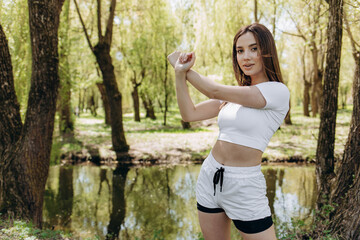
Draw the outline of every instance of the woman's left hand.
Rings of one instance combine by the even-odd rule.
[[[192,53],[181,53],[176,63],[175,64],[174,69],[175,67],[175,72],[186,72],[194,65],[196,57],[194,52],[190,52]]]

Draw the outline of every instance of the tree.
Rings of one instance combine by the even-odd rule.
[[[0,106],[8,106],[1,109],[0,116],[0,184],[0,212],[4,214],[32,220],[37,226],[41,226],[42,220],[43,196],[48,173],[56,107],[57,92],[59,84],[58,64],[58,38],[59,16],[64,1],[51,0],[46,2],[36,1],[28,1],[32,56],[32,63],[31,88],[29,94],[27,110],[24,125],[21,121],[19,106],[14,88],[14,82],[11,59],[5,34],[0,24]]]
[[[305,56],[306,50],[306,46],[305,49],[303,52],[301,59],[303,71],[302,72],[302,77],[304,85],[303,96],[303,112],[304,116],[310,116],[309,109],[310,100],[310,96],[309,92],[311,87],[311,83],[308,79],[306,68],[306,60]]]
[[[311,70],[311,80],[309,81],[304,79],[304,89],[303,96],[304,94],[303,102],[304,108],[307,108],[304,112],[307,113],[308,110],[308,102],[305,101],[308,100],[309,92],[311,89],[311,97],[310,99],[312,115],[314,118],[319,113],[322,94],[322,81],[324,56],[323,41],[323,35],[321,17],[324,15],[321,12],[323,4],[322,1],[306,2],[308,1],[301,1],[301,5],[300,8],[309,8],[310,14],[306,15],[306,19],[301,20],[301,16],[297,18],[293,13],[288,10],[287,11],[292,21],[295,25],[298,33],[294,33],[284,32],[284,33],[289,35],[299,37],[304,40],[305,49],[309,49],[311,54],[312,69]],[[309,28],[304,27],[301,25],[309,26]],[[299,18],[300,20],[294,20]]]
[[[113,26],[114,18],[115,14],[116,0],[112,0],[110,4],[109,14],[106,26],[105,35],[103,35],[101,19],[102,15],[101,6],[101,0],[97,0],[97,19],[98,43],[94,46],[92,45],[83,20],[82,19],[77,2],[74,0],[77,11],[89,46],[96,59],[101,71],[107,99],[110,107],[112,138],[113,149],[116,153],[118,160],[127,159],[129,147],[127,144],[124,132],[122,110],[122,94],[119,92],[111,56],[110,52],[112,40]]]
[[[322,109],[320,117],[320,121],[319,134],[316,152],[316,171],[318,190],[319,193],[317,203],[320,210],[323,205],[327,203],[331,192],[331,180],[334,176],[334,154],[335,132],[336,120],[338,101],[338,88],[340,67],[342,36],[343,0],[328,0],[329,8],[328,37],[327,35],[328,40],[325,75],[324,74],[323,96]]]
[[[334,179],[331,191],[330,204],[334,206],[335,209],[330,216],[330,224],[329,228],[333,233],[338,235],[345,239],[360,239],[360,197],[359,199],[360,185],[360,131],[360,44],[355,39],[350,28],[350,25],[345,14],[344,15],[345,27],[351,42],[355,64],[355,70],[353,82],[353,110],[347,142],[345,146],[343,157],[338,161],[336,176]],[[355,19],[353,23],[357,23]]]
[[[126,61],[128,65],[128,69],[132,71],[132,76],[130,77],[132,88],[131,95],[133,100],[134,118],[135,121],[140,122],[140,111],[139,88],[143,82],[147,73],[147,71],[150,67],[151,57],[149,45],[148,41],[149,37],[144,36],[140,36],[133,40],[131,46],[126,48],[126,51],[123,47],[122,52],[125,56]],[[133,35],[137,36],[138,35],[145,35],[144,31],[141,33],[136,33],[136,29],[141,27],[136,27],[135,24],[132,24]],[[145,23],[141,24],[140,24],[143,28]]]
[[[59,70],[60,79],[59,108],[59,113],[60,117],[59,124],[59,128],[60,132],[63,136],[68,135],[73,135],[74,125],[71,112],[71,81],[70,66],[68,57],[71,43],[68,36],[70,25],[70,17],[69,19],[70,11],[70,0],[66,0],[64,4],[64,10],[62,16],[61,15],[62,20],[60,25],[59,34],[59,59],[60,63]]]

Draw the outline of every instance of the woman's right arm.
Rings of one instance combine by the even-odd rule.
[[[212,118],[217,116],[219,112],[220,102],[221,101],[212,99],[208,100],[196,105],[194,105],[191,99],[186,82],[186,75],[187,70],[181,71],[175,71],[177,100],[182,119],[187,122],[199,121]]]

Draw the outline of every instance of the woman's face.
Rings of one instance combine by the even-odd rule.
[[[261,54],[260,56],[259,45],[258,47],[254,36],[252,32],[247,32],[238,38],[236,45],[237,57],[237,61],[241,69],[245,75],[253,77],[260,77],[265,74],[263,70],[263,64]]]

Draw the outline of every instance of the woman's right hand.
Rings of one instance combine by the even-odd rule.
[[[173,67],[175,68],[175,65],[181,53],[180,51],[174,51],[174,52],[167,56],[167,58],[169,62],[172,66]]]
[[[181,53],[178,58],[175,64],[174,69],[175,67],[175,72],[179,73],[184,72],[186,72],[194,65],[196,57],[194,52],[190,52],[192,53]]]

